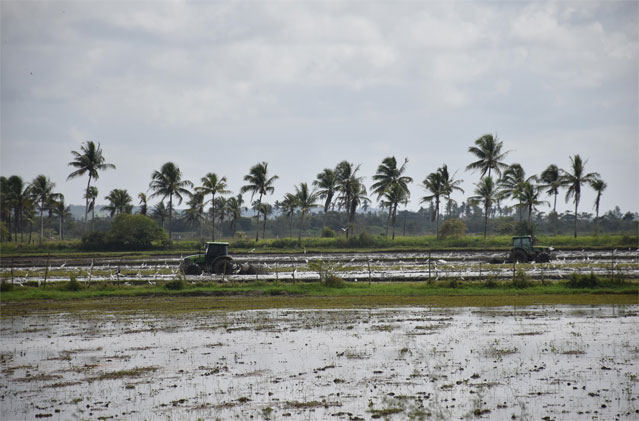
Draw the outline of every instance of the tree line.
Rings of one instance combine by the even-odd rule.
[[[245,183],[236,195],[229,190],[227,178],[211,171],[201,178],[198,185],[184,178],[180,169],[174,162],[168,162],[152,173],[148,191],[137,194],[139,215],[154,217],[167,232],[169,241],[173,238],[173,229],[176,207],[186,200],[187,208],[178,215],[183,222],[203,236],[203,228],[207,225],[215,242],[216,226],[222,227],[225,221],[230,222],[231,232],[235,233],[238,222],[248,210],[243,195],[250,193],[249,203],[255,214],[255,240],[265,236],[267,218],[276,212],[288,220],[290,227],[296,217],[298,224],[298,241],[301,241],[306,217],[317,208],[321,209],[324,228],[330,213],[343,215],[343,222],[339,228],[347,237],[353,233],[358,212],[369,210],[372,201],[358,165],[343,160],[333,168],[324,168],[310,184],[302,182],[272,205],[265,201],[266,196],[274,194],[277,175],[269,174],[268,162],[261,162],[251,167],[243,179]],[[504,150],[503,142],[489,133],[478,138],[468,149],[473,161],[466,166],[466,171],[479,172],[479,180],[464,206],[482,207],[484,239],[486,237],[489,218],[503,215],[514,208],[521,224],[533,225],[533,216],[541,205],[549,205],[544,196],[552,197],[553,203],[549,217],[556,233],[558,217],[556,210],[557,196],[565,189],[565,200],[574,204],[574,238],[578,235],[578,211],[582,189],[588,187],[595,191],[596,234],[599,230],[599,208],[601,197],[607,186],[598,173],[585,171],[586,163],[578,154],[570,157],[570,166],[565,170],[552,163],[540,174],[527,175],[520,163],[506,163],[505,159],[509,152]],[[59,218],[59,238],[64,240],[64,224],[71,218],[70,209],[61,194],[55,192],[55,184],[46,175],[39,175],[26,184],[20,176],[0,177],[2,227],[4,231],[3,238],[24,241],[25,230],[30,240],[34,222],[39,217],[39,243],[44,238],[44,213]],[[385,213],[385,235],[394,238],[399,205],[406,206],[410,198],[412,178],[405,175],[409,159],[398,162],[394,156],[383,158],[372,178],[371,194]],[[91,183],[98,180],[101,172],[117,167],[107,162],[99,143],[88,141],[80,145],[80,151],[71,151],[72,159],[68,164],[74,169],[66,179],[87,176],[87,183],[83,195],[85,202],[83,229],[85,233],[95,230],[95,205],[99,190]],[[425,193],[419,202],[430,205],[430,217],[435,224],[435,235],[440,236],[440,206],[445,202],[446,214],[450,216],[457,203],[451,196],[456,192],[465,193],[460,186],[463,181],[444,164],[425,177],[419,186]],[[104,198],[109,203],[101,209],[108,212],[111,218],[119,214],[130,214],[134,208],[133,199],[127,189],[113,189]],[[155,206],[149,210],[147,200],[161,198]],[[508,200],[515,202],[512,208],[503,204]]]

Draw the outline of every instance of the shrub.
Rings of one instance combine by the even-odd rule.
[[[491,289],[496,288],[499,286],[498,282],[494,279],[492,278],[488,278],[484,285],[484,286]]]
[[[99,251],[108,249],[108,245],[106,240],[106,236],[104,232],[94,231],[83,235],[81,241],[81,248],[84,250],[88,250]]]
[[[344,283],[344,279],[332,273],[325,278],[324,283],[325,286],[331,288],[338,288],[343,287]]]
[[[324,238],[332,238],[336,237],[336,235],[335,231],[328,227],[323,227],[321,233],[321,237]]]
[[[184,289],[186,285],[185,284],[184,280],[180,278],[177,278],[166,283],[165,287],[168,289],[173,290],[180,290]]]
[[[119,214],[115,218],[109,231],[105,233],[96,231],[86,234],[82,238],[82,249],[95,251],[110,250],[116,251],[123,250],[147,250],[152,248],[152,241],[159,240],[166,247],[168,243],[168,238],[165,231],[156,224],[152,219],[142,215]]]
[[[531,222],[530,223],[526,221],[523,221],[518,223],[515,227],[515,235],[520,236],[530,235],[534,238],[537,230],[535,224]]]
[[[461,220],[457,218],[448,218],[442,225],[440,232],[441,238],[460,238],[465,236],[466,231],[466,227],[465,223]]]
[[[13,290],[14,286],[13,284],[8,282],[5,280],[3,280],[0,284],[0,292],[7,292]]]
[[[78,282],[76,276],[74,275],[70,275],[70,280],[64,287],[65,290],[72,291],[78,291],[82,289],[82,285]]]
[[[568,284],[569,288],[591,288],[596,287],[600,285],[600,279],[592,272],[588,275],[581,275],[573,273],[569,279]]]
[[[520,288],[522,289],[530,286],[530,279],[523,270],[518,270],[512,280],[513,287]]]

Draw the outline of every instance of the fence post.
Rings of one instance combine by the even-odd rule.
[[[516,264],[517,262],[515,258],[513,261],[513,280],[515,279],[516,271]]]
[[[482,263],[480,260],[479,265],[479,280],[483,279],[482,278]]]
[[[615,250],[613,249],[611,253],[611,274],[612,280],[614,283],[615,277]]]
[[[280,280],[279,279],[278,267],[278,263],[276,259],[275,263],[275,267],[276,281]]]
[[[367,262],[368,269],[368,273],[369,287],[371,284],[371,275],[370,262],[370,258]]]
[[[429,284],[431,281],[431,251],[429,251],[428,254],[428,274]]]
[[[44,283],[46,286],[48,275],[49,266],[50,258],[50,252],[47,257],[47,261],[45,270]]]

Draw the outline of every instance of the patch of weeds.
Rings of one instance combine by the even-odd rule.
[[[156,371],[158,367],[152,366],[147,367],[137,367],[133,369],[116,371],[103,373],[97,376],[88,379],[89,382],[96,381],[107,380],[111,380],[124,378],[131,377],[140,377],[146,373]]]
[[[65,290],[70,291],[78,291],[82,289],[82,285],[77,281],[77,279],[76,275],[72,274],[70,276],[70,280],[64,287]]]
[[[0,292],[7,292],[12,291],[14,287],[13,283],[8,282],[5,280],[3,280],[0,284]]]
[[[184,289],[186,285],[183,279],[181,278],[177,278],[175,279],[170,281],[165,284],[165,288],[172,290],[182,290]]]
[[[568,286],[571,288],[592,288],[597,287],[601,285],[599,278],[592,272],[588,275],[582,275],[575,273],[571,275],[568,281]]]
[[[266,419],[270,419],[270,417],[273,411],[273,408],[269,407],[267,407],[262,409],[262,414]]]
[[[450,280],[447,285],[448,288],[454,289],[458,287],[459,287],[459,282],[457,281],[458,280],[454,278]]]
[[[522,270],[518,270],[512,280],[512,285],[513,287],[522,289],[531,286],[530,279],[528,275]]]
[[[395,407],[388,407],[390,408],[378,409],[370,409],[369,411],[371,414],[371,418],[376,419],[378,419],[382,417],[387,417],[394,414],[398,414],[403,412],[404,410],[403,408]]]
[[[486,288],[493,289],[499,287],[499,283],[494,279],[493,278],[489,278],[484,284],[485,289]]]
[[[344,286],[344,279],[334,274],[330,274],[325,278],[324,283],[325,286],[331,288],[340,288]]]

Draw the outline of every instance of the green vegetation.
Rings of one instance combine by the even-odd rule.
[[[341,282],[338,288],[328,282],[298,282],[294,283],[266,282],[235,283],[185,282],[181,279],[164,284],[160,282],[152,286],[145,283],[138,286],[107,282],[91,283],[78,290],[73,290],[68,283],[50,283],[37,287],[16,287],[2,293],[3,316],[41,310],[88,309],[96,310],[100,308],[164,310],[168,307],[175,308],[194,306],[200,308],[248,309],[253,308],[308,307],[313,308],[422,305],[461,306],[480,306],[529,305],[541,303],[594,304],[636,304],[639,291],[639,286],[636,281],[622,283],[618,281],[598,279],[596,287],[577,287],[572,281],[549,283],[529,282],[525,288],[514,286],[511,281],[471,282],[455,282],[454,289],[448,281],[432,282],[371,283]],[[180,286],[175,288],[168,285]]]

